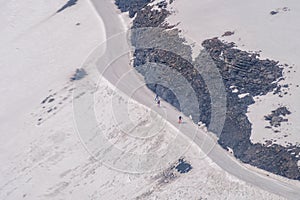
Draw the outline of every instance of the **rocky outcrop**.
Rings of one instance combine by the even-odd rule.
[[[209,53],[216,64],[223,78],[227,93],[227,111],[225,124],[221,135],[218,141],[220,145],[225,148],[229,147],[234,150],[234,155],[242,161],[279,175],[294,179],[300,180],[300,176],[299,169],[297,165],[298,158],[292,153],[290,148],[277,145],[266,146],[261,144],[252,144],[250,140],[251,130],[251,124],[246,115],[247,107],[254,103],[253,97],[267,94],[279,87],[276,82],[282,75],[282,68],[277,61],[267,60],[260,60],[257,54],[252,54],[235,48],[233,43],[226,44],[215,38],[204,41],[202,44]],[[280,108],[273,112],[274,116],[278,114],[289,114],[288,109]],[[230,86],[234,86],[238,89],[238,93],[232,93]],[[244,98],[240,99],[237,94],[250,93]],[[297,152],[300,148],[293,147]]]
[[[136,13],[151,2],[154,0],[115,0],[115,3],[122,12],[129,12],[129,17],[132,18],[134,17]]]
[[[133,26],[132,28],[152,27],[164,27],[166,17],[171,13],[165,9],[157,10],[158,9],[153,9],[154,6],[145,6],[144,9],[141,10],[136,17],[133,22]]]
[[[271,114],[265,116],[265,120],[269,121],[271,126],[273,127],[277,127],[281,126],[282,121],[283,122],[287,122],[289,120],[283,117],[287,116],[285,115],[290,115],[291,113],[286,107],[282,106],[283,107],[280,107],[275,110],[273,110]]]

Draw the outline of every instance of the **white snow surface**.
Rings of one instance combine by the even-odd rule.
[[[216,0],[191,0],[187,2],[183,0],[176,0],[172,5],[173,14],[167,20],[172,24],[180,23],[178,26],[183,32],[189,43],[195,43],[194,54],[201,49],[201,43],[206,39],[218,37],[222,40],[230,42],[235,42],[239,49],[249,51],[260,53],[262,59],[268,58],[290,66],[284,68],[284,76],[285,80],[281,81],[280,85],[288,84],[289,88],[283,91],[288,93],[281,98],[277,95],[269,94],[255,99],[255,103],[249,107],[248,116],[253,128],[251,138],[253,143],[261,143],[265,144],[267,140],[286,146],[290,144],[299,145],[300,141],[300,125],[299,121],[300,115],[300,81],[298,77],[300,76],[300,63],[299,50],[300,42],[299,33],[300,5],[298,1],[294,0],[267,0],[263,1],[257,0],[250,1],[228,0],[224,1]],[[264,116],[269,114],[273,110],[277,109],[280,106],[285,106],[293,113],[287,117],[289,123],[283,122],[280,128],[276,129],[281,132],[275,133],[275,129],[270,129],[264,128],[270,124],[264,120]],[[227,31],[235,32],[232,36],[221,37]],[[279,12],[274,15],[269,14],[272,10]]]
[[[0,69],[2,76],[0,80],[0,89],[1,93],[0,104],[0,131],[1,135],[0,150],[0,199],[144,199],[284,199],[245,182],[229,174],[214,163],[196,145],[185,139],[183,135],[171,124],[161,119],[165,124],[157,135],[141,142],[123,134],[116,128],[119,124],[115,122],[110,99],[114,97],[120,100],[119,106],[127,106],[130,110],[130,120],[134,120],[137,129],[147,126],[152,120],[160,117],[157,113],[133,100],[125,101],[129,97],[118,90],[104,78],[99,82],[99,86],[95,92],[95,105],[91,105],[95,110],[99,124],[108,139],[124,152],[131,151],[141,154],[166,148],[167,143],[176,136],[183,139],[176,145],[179,149],[186,145],[190,146],[186,152],[182,148],[183,155],[193,168],[189,173],[180,174],[174,170],[175,178],[166,182],[162,172],[156,172],[141,174],[128,173],[116,170],[94,159],[85,148],[76,129],[74,122],[72,98],[78,99],[83,98],[84,94],[73,96],[74,85],[70,80],[76,69],[81,67],[88,55],[96,46],[104,41],[106,37],[104,24],[97,14],[89,1],[82,1],[58,14],[54,13],[67,2],[62,0],[52,1],[39,1],[35,0],[21,1],[3,1],[0,10],[1,29],[0,34],[1,46]],[[126,125],[128,118],[120,122]],[[44,99],[50,96],[46,102],[41,104]],[[141,132],[142,136],[147,136],[146,132]],[[114,9],[115,14],[119,13]]]

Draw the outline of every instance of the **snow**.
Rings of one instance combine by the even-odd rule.
[[[228,173],[217,165],[193,143],[182,134],[177,127],[165,120],[162,113],[166,111],[155,107],[144,106],[118,89],[103,77],[99,79],[97,91],[87,82],[94,75],[88,72],[84,78],[72,82],[70,79],[86,60],[94,49],[105,40],[106,36],[104,22],[97,14],[89,1],[82,1],[58,14],[54,13],[66,2],[61,0],[43,2],[35,0],[23,1],[5,1],[0,8],[1,30],[1,47],[0,70],[3,75],[0,81],[1,96],[0,101],[1,136],[0,155],[0,199],[133,199],[139,197],[145,199],[194,199],[198,198],[219,199],[229,198],[236,199],[284,199],[245,182]],[[179,142],[174,144],[193,168],[188,174],[180,174],[174,170],[175,178],[166,182],[162,173],[158,171],[153,171],[149,173],[130,173],[118,170],[104,162],[97,160],[86,148],[86,144],[82,141],[83,135],[78,134],[78,126],[74,112],[74,102],[84,100],[91,95],[95,98],[95,105],[88,105],[89,109],[95,111],[97,122],[107,139],[122,151],[140,154],[151,152],[163,153],[175,136]],[[130,111],[129,118],[115,115],[123,112],[124,107]],[[158,131],[151,129],[158,127],[150,125],[158,120],[162,120]],[[127,129],[131,124],[132,119],[134,130],[127,136]],[[76,93],[78,84],[82,86],[84,93]],[[98,146],[100,151],[106,151],[106,147]],[[176,160],[173,160],[168,164],[169,168]],[[116,163],[121,158],[114,158]],[[45,103],[40,102],[49,97]],[[166,103],[162,102],[166,107],[170,111]],[[144,132],[145,128],[150,132]],[[99,136],[95,135],[95,141]],[[122,28],[129,26],[125,24]],[[166,154],[175,153],[171,151]],[[192,124],[188,119],[187,123]]]
[[[232,91],[232,93],[238,93],[239,90],[236,88],[235,87]]]
[[[239,94],[238,96],[239,98],[243,98],[249,95],[249,93],[242,93],[244,94]]]
[[[279,83],[282,85],[289,84],[288,93],[281,98],[276,95],[269,94],[255,99],[255,104],[250,106],[248,116],[253,128],[251,136],[252,143],[265,143],[266,140],[273,140],[273,142],[285,146],[289,143],[296,144],[300,142],[300,126],[299,121],[300,115],[299,111],[300,105],[300,83],[298,78],[300,74],[300,58],[298,54],[300,43],[299,33],[300,5],[297,1],[293,0],[282,1],[280,0],[267,0],[263,2],[258,0],[243,2],[236,0],[221,1],[213,0],[204,0],[202,1],[192,0],[187,3],[183,0],[177,0],[172,5],[175,14],[169,17],[168,20],[171,24],[181,23],[177,26],[183,30],[185,37],[193,40],[199,48],[203,40],[218,37],[222,40],[235,42],[238,48],[243,50],[255,52],[260,52],[261,58],[267,58],[277,60],[282,64],[287,64],[293,68],[284,67],[284,80]],[[270,129],[265,129],[267,123],[263,117],[280,106],[288,106],[292,114],[288,116],[289,123],[282,123],[279,134]],[[233,35],[224,37],[220,37],[227,31],[234,31]],[[271,11],[279,11],[274,15],[269,14]],[[288,138],[283,136],[288,134]]]

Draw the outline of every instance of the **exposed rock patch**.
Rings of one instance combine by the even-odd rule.
[[[76,71],[74,75],[72,75],[74,76],[69,79],[72,81],[74,81],[79,80],[83,78],[87,75],[86,71],[83,69],[76,69]]]
[[[164,22],[167,17],[167,16],[171,13],[165,9],[157,10],[158,9],[153,9],[154,6],[145,6],[136,16],[136,17],[133,22],[133,26],[132,28],[151,27],[164,27]]]
[[[270,15],[276,15],[281,12],[285,12],[290,11],[290,8],[286,7],[282,7],[284,8],[277,8],[276,10],[272,10],[270,13]]]
[[[277,61],[273,61],[268,59],[264,60],[260,60],[258,54],[254,53],[250,53],[236,49],[233,43],[226,44],[215,38],[204,41],[203,45],[210,54],[218,67],[224,81],[227,91],[227,114],[225,124],[221,135],[218,141],[223,148],[229,147],[233,149],[234,155],[242,161],[279,175],[294,179],[300,179],[300,174],[297,165],[298,158],[288,152],[287,148],[275,144],[266,146],[261,144],[254,144],[250,142],[251,130],[251,124],[246,115],[247,107],[255,102],[252,97],[264,95],[278,88],[278,81],[282,76],[282,67]],[[238,89],[238,93],[231,93],[229,87],[233,85]],[[242,99],[237,98],[237,94],[242,94],[249,93],[249,95]]]
[[[192,168],[191,164],[186,161],[182,158],[178,160],[178,163],[176,167],[175,167],[179,173],[185,173],[189,172]]]
[[[132,18],[133,18],[135,14],[148,4],[154,0],[115,0],[115,3],[122,12],[129,12],[129,17]]]
[[[226,31],[222,36],[222,37],[234,35],[235,32],[233,31]]]
[[[278,14],[278,11],[271,11],[270,13],[271,15],[275,15]]]
[[[59,9],[58,9],[56,13],[59,13],[72,6],[76,5],[76,4],[78,0],[69,0],[68,2]]]
[[[285,115],[290,115],[291,113],[287,108],[283,106],[284,107],[280,107],[275,110],[273,110],[271,114],[265,116],[265,120],[269,121],[270,125],[273,127],[277,127],[281,126],[282,121],[283,122],[287,122],[289,120],[283,117],[287,116]]]

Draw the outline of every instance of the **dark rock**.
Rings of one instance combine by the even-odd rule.
[[[50,103],[54,101],[56,99],[52,98],[48,100],[48,103]]]
[[[166,8],[167,6],[167,2],[163,1],[160,2],[156,4],[158,8]]]
[[[128,12],[129,10],[129,17],[132,18],[136,15],[135,14],[152,1],[153,0],[115,0],[115,3],[122,12]]]
[[[282,122],[286,122],[289,120],[282,117],[285,117],[283,116],[289,115],[292,113],[285,107],[283,106],[278,108],[277,109],[272,111],[271,114],[265,116],[265,120],[269,121],[271,126],[276,127],[282,126],[281,125]]]
[[[235,32],[233,31],[226,31],[222,36],[222,37],[229,36],[233,35]]]
[[[41,103],[42,104],[46,103],[48,100],[49,99],[53,96],[51,95],[47,96]]]
[[[163,23],[167,17],[170,13],[170,12],[165,9],[161,9],[161,11],[155,9],[151,9],[154,7],[152,6],[146,6],[140,11],[139,11],[136,17],[133,22],[133,26],[132,28],[152,27],[162,27],[164,26]]]
[[[69,80],[74,81],[79,80],[83,78],[87,75],[86,71],[83,69],[76,69],[76,71],[72,78]]]
[[[76,5],[76,4],[78,0],[69,0],[68,2],[59,9],[58,9],[56,13],[57,13],[61,12],[70,7]]]
[[[186,173],[190,171],[192,168],[191,164],[190,164],[183,159],[182,158],[177,161],[179,162],[175,168],[176,168],[178,172],[182,173]]]

